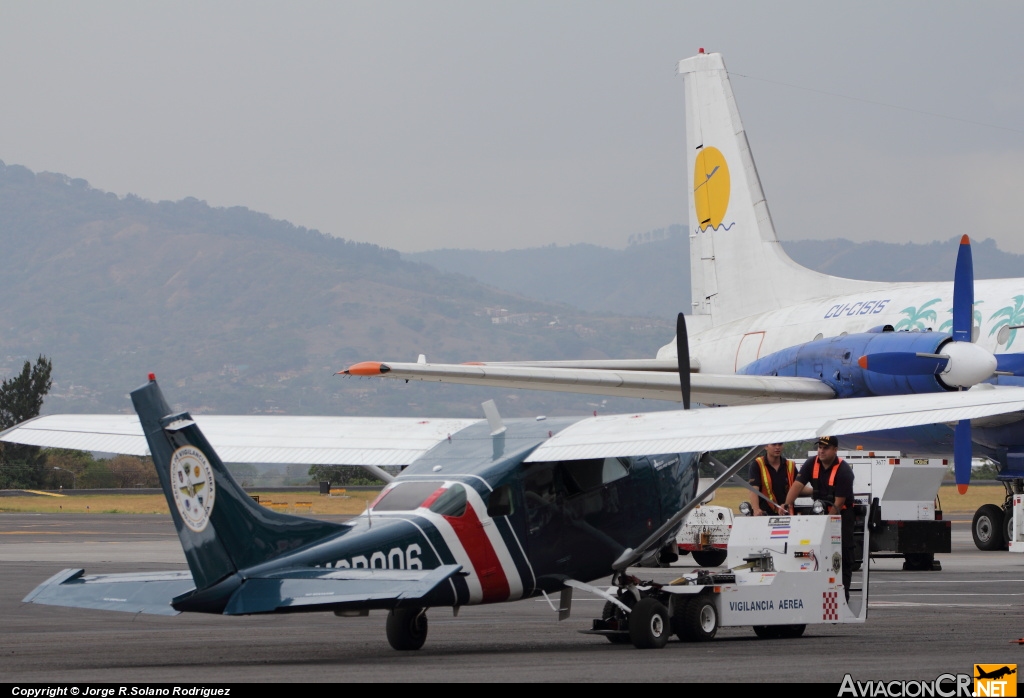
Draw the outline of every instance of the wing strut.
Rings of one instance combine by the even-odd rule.
[[[613,571],[620,572],[640,560],[648,549],[660,542],[662,537],[675,526],[710,493],[716,490],[748,464],[748,458],[762,448],[761,444],[752,447],[745,453],[707,488],[696,496],[685,506],[669,519],[635,549],[627,549],[612,565]]]

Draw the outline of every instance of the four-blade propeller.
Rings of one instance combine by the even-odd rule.
[[[954,280],[951,339],[941,346],[937,354],[906,352],[883,352],[862,356],[858,362],[861,368],[882,374],[908,376],[919,375],[935,375],[948,387],[963,390],[978,384],[996,375],[1024,375],[1024,354],[1005,354],[997,356],[974,343],[974,280],[972,255],[969,237],[963,234],[957,257]],[[967,491],[971,470],[972,445],[970,420],[961,420],[956,427],[954,435],[954,470],[958,491],[962,494]]]

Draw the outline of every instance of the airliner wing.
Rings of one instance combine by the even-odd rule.
[[[527,460],[531,462],[721,450],[766,443],[813,439],[823,435],[841,435],[971,419],[1024,410],[1024,387],[990,388],[948,393],[856,398],[852,399],[744,406],[740,407],[603,416],[585,419],[557,433],[534,451]]]
[[[478,421],[470,419],[379,418],[260,415],[229,416],[198,415],[193,417],[225,462],[301,464],[339,464],[369,466],[407,465],[448,436]],[[85,415],[63,414],[37,417],[0,433],[0,441],[45,447],[140,455],[150,455],[137,415]]]
[[[674,369],[674,361],[639,360],[648,370],[629,370],[616,367],[630,364],[619,361],[606,363],[617,368],[598,367],[606,362],[536,362],[528,364],[453,364],[370,362],[357,364],[342,372],[349,375],[463,384],[664,400],[681,402],[679,378]],[[718,405],[747,405],[776,401],[823,400],[835,397],[833,390],[823,383],[811,378],[693,373],[691,377],[691,395],[694,402]]]

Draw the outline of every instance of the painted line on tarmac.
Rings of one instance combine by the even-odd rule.
[[[870,601],[866,603],[868,608],[917,608],[925,606],[934,606],[944,608],[1015,608],[1017,604],[916,604],[911,601]]]
[[[873,587],[877,585],[919,584],[992,584],[1018,582],[1024,582],[1024,579],[976,580],[978,579],[962,580],[879,580],[871,579],[870,584]]]
[[[926,593],[890,594],[885,594],[877,595],[885,598],[902,596],[925,597],[941,597],[945,596],[968,597],[1017,597],[1024,596],[1024,592],[1014,593],[974,593],[951,592],[947,593]]]

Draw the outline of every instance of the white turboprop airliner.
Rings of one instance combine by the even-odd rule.
[[[944,392],[997,385],[1023,385],[1024,337],[1024,278],[974,281],[966,235],[957,261],[960,318],[954,318],[954,283],[889,283],[832,277],[798,265],[786,255],[778,241],[722,57],[702,52],[678,64],[686,89],[687,163],[692,193],[688,198],[693,303],[686,320],[693,400],[718,405]],[[676,341],[649,360],[451,364],[368,362],[348,368],[347,374],[672,400],[680,401]],[[977,452],[999,459],[1006,474],[1024,475],[1024,421],[1019,413],[959,425],[960,438],[955,427],[939,425],[860,435],[857,443],[917,454],[946,455],[958,444],[958,482],[966,487],[972,438]]]
[[[695,176],[690,208],[694,308],[687,321],[692,332],[688,343],[682,322],[678,339],[649,360],[455,365],[421,363],[362,363],[347,370],[350,374],[665,399],[690,401],[727,406],[719,409],[582,418],[567,429],[553,429],[544,447],[552,459],[607,458],[719,449],[828,435],[872,433],[877,441],[896,440],[901,451],[949,451],[956,432],[959,453],[970,459],[971,420],[975,420],[974,441],[1012,466],[1024,446],[1024,388],[989,389],[1019,368],[1013,364],[1017,323],[1024,323],[1024,291],[1020,280],[978,282],[979,303],[971,303],[969,244],[960,246],[956,303],[952,284],[887,284],[829,277],[800,267],[786,256],[776,238],[721,56],[702,53],[679,64],[687,89],[688,168]],[[438,444],[482,420],[202,415],[194,418],[224,461],[376,466],[409,464]],[[0,440],[30,445],[147,455],[149,451],[137,419],[126,415],[49,415],[26,422],[0,434]],[[500,435],[500,419],[493,410],[488,419]],[[680,376],[677,355],[690,370]],[[975,324],[979,342],[970,342]]]

